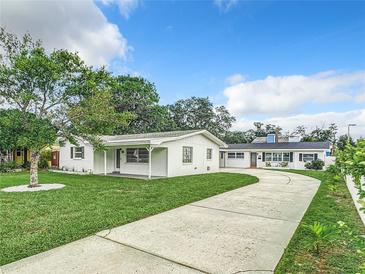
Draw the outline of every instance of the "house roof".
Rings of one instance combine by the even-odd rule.
[[[159,145],[163,143],[177,140],[181,139],[200,134],[204,135],[206,137],[215,143],[222,147],[228,146],[222,141],[206,130],[184,130],[182,131],[155,132],[149,133],[138,134],[116,135],[102,136],[101,138],[103,142],[107,145],[132,144],[144,144]]]
[[[280,143],[254,143],[232,144],[228,144],[228,148],[226,149],[330,149],[330,143],[328,142],[282,142]]]

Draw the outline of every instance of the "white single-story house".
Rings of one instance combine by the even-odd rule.
[[[331,154],[332,150],[331,146],[329,142],[299,142],[298,138],[290,137],[286,138],[280,137],[280,139],[274,134],[270,134],[266,137],[257,137],[252,143],[234,144],[230,144],[226,147],[222,147],[220,150],[220,167],[249,168],[279,167],[295,169],[305,169],[305,163],[318,159],[324,161],[326,167],[334,162],[334,158]]]
[[[119,174],[145,176],[151,178],[152,176],[161,177],[168,177],[216,172],[219,172],[219,151],[220,147],[228,147],[225,143],[206,130],[187,130],[183,131],[178,131],[138,134],[107,136],[102,136],[101,139],[107,150],[103,151],[96,151],[89,142],[80,140],[78,146],[73,145],[67,141],[60,149],[59,162],[59,168],[70,171],[79,172],[86,172],[96,174]]]

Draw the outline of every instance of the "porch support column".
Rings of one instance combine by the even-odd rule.
[[[104,150],[104,175],[107,175],[107,152],[108,151]]]
[[[147,149],[149,153],[149,166],[148,179],[151,179],[152,173],[152,153],[153,147],[151,147],[151,144]]]

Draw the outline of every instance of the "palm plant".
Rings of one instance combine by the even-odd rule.
[[[320,255],[320,250],[322,246],[326,243],[330,243],[334,240],[336,235],[338,234],[338,230],[336,226],[326,226],[322,224],[319,222],[315,222],[311,225],[308,225],[307,227],[311,235],[310,239],[307,245],[310,250],[314,250],[316,254]]]

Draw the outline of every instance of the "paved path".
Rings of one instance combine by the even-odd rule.
[[[319,181],[311,178],[299,175],[265,170],[250,170],[228,169],[223,171],[246,173],[259,177],[259,183],[234,190],[113,229],[101,232],[95,235],[19,261],[2,267],[3,273],[130,273],[272,273],[319,186]]]

